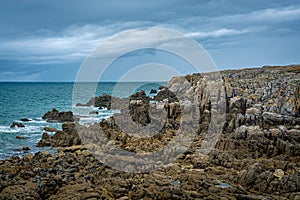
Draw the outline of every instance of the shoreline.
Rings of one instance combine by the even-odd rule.
[[[30,197],[34,199],[65,199],[73,197],[101,199],[139,199],[143,198],[158,199],[180,199],[207,198],[214,199],[218,198],[231,199],[260,199],[268,197],[272,199],[299,199],[300,155],[299,141],[300,137],[300,65],[291,66],[269,67],[221,71],[223,92],[216,92],[213,87],[209,89],[209,82],[216,83],[214,75],[220,72],[186,75],[192,89],[184,90],[183,97],[196,96],[201,100],[199,104],[199,126],[196,136],[185,152],[176,157],[175,161],[167,164],[156,162],[158,168],[145,173],[131,173],[119,171],[114,159],[110,161],[110,157],[99,160],[96,152],[74,140],[78,135],[90,138],[94,133],[83,127],[76,127],[68,123],[61,132],[56,131],[57,137],[51,138],[45,135],[44,142],[54,140],[64,145],[58,148],[58,153],[52,155],[47,151],[43,153],[29,154],[21,158],[15,156],[5,160],[0,160],[0,199],[11,198],[23,198]],[[178,99],[169,96],[173,94],[163,89],[155,96],[161,96],[156,107],[156,116],[160,116],[158,106],[162,107],[167,112],[166,121],[159,133],[152,137],[141,140],[119,129],[114,120],[127,121],[115,114],[114,119],[104,120],[99,123],[108,139],[115,145],[123,149],[138,155],[156,151],[162,148],[173,138],[176,131],[180,129],[180,123],[184,116],[183,110],[178,105]],[[224,125],[213,149],[204,157],[199,156],[199,149],[206,137],[214,110],[219,106],[226,105]],[[151,109],[148,104],[145,95],[138,93],[132,100],[131,115],[136,122],[145,125],[149,124],[147,109]],[[129,171],[140,170],[140,166],[135,166],[136,159],[119,156],[119,161],[124,159],[131,164],[123,167]],[[182,81],[180,77],[176,77],[169,81],[168,86],[173,89],[177,89]],[[107,105],[108,100],[99,99],[100,103]],[[217,96],[217,102],[213,102],[210,98]],[[168,98],[167,103],[161,100]],[[64,143],[67,139],[72,142]]]

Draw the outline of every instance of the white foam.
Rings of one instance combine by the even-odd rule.
[[[87,117],[85,118],[80,118],[81,121],[97,121],[101,120],[101,118],[91,117]]]
[[[28,126],[22,127],[24,128],[18,127],[10,128],[10,126],[0,126],[0,132],[3,133],[25,133],[40,132],[43,128],[43,126]]]

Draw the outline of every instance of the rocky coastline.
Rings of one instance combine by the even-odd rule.
[[[72,112],[60,112],[54,108],[42,117],[46,120],[63,122],[62,131],[45,127],[45,131],[54,132],[53,136],[45,132],[36,146],[54,146],[59,151],[53,155],[47,152],[26,155],[21,158],[16,156],[0,161],[0,199],[150,199],[237,199],[241,200],[278,199],[300,199],[300,66],[271,66],[188,75],[184,77],[174,77],[166,87],[160,87],[153,99],[147,97],[143,90],[125,99],[121,99],[107,95],[96,97],[85,103],[78,104],[78,106],[93,106],[121,110],[121,114],[114,114],[111,118],[88,127],[80,126]],[[106,148],[93,151],[88,145],[94,141],[100,127],[105,138],[98,137],[96,142],[114,145],[126,151],[141,155],[160,150],[170,142],[185,123],[193,120],[188,113],[197,113],[197,127],[193,139],[184,153],[179,154],[173,162],[167,164],[158,160],[154,162],[155,170],[142,173],[130,173],[125,171],[139,170],[141,166],[124,166],[124,172],[113,168],[108,163],[124,159],[128,161],[133,158],[121,156],[115,160],[105,156],[101,161],[96,151],[106,152]],[[144,128],[153,124],[158,124],[150,127],[154,134],[150,137],[139,137]],[[212,144],[208,152],[202,152],[201,149],[209,137]],[[172,152],[162,151],[163,156],[172,154]],[[196,102],[196,111],[189,103]],[[128,117],[132,118],[133,124],[128,124]],[[218,135],[214,135],[217,129],[221,131]],[[14,123],[11,127],[22,125]],[[164,122],[159,124],[163,115]]]

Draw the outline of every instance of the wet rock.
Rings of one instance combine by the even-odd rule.
[[[27,151],[32,150],[27,146],[22,147],[24,148],[17,148],[12,151],[16,151],[19,152],[22,151]]]
[[[156,94],[157,92],[157,90],[153,89],[151,89],[150,94]]]
[[[21,123],[17,122],[13,122],[10,126],[10,128],[18,127],[21,128],[26,127]]]
[[[74,122],[74,120],[73,113],[71,111],[65,112],[60,112],[54,108],[52,111],[49,111],[43,115],[42,119],[46,120],[48,122]]]
[[[22,149],[22,151],[27,151],[31,150],[28,146],[24,146]]]
[[[17,135],[16,138],[17,139],[19,139],[23,140],[27,139],[27,137]]]
[[[21,121],[26,122],[33,121],[27,118],[23,118],[21,119],[19,120]]]
[[[100,113],[97,111],[92,111],[88,113],[91,115],[98,115]]]

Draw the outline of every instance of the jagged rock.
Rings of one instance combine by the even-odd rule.
[[[37,146],[40,147],[46,146],[61,147],[66,147],[74,145],[79,145],[81,144],[81,140],[79,136],[75,127],[75,124],[71,122],[67,122],[62,125],[62,131],[56,130],[55,134],[53,136],[49,136],[47,133],[43,133],[41,140],[38,142]]]
[[[74,120],[73,113],[71,111],[65,112],[60,112],[54,108],[52,111],[49,111],[43,115],[42,119],[46,120],[48,122],[74,122]]]
[[[241,125],[243,126],[238,127],[233,134],[232,132],[230,136],[230,137],[236,139],[246,139],[249,135],[248,129],[245,125]]]
[[[129,106],[129,115],[131,116],[133,121],[139,123],[143,125],[146,125],[150,123],[151,121],[149,114],[149,104],[143,100],[141,99],[137,99],[139,100],[131,100]],[[139,97],[133,97],[134,99]]]
[[[263,118],[264,126],[265,124],[268,128],[268,125],[274,126],[275,125],[293,125],[293,117],[291,117],[279,114],[269,112],[265,112],[262,114]]]
[[[13,122],[10,127],[11,128],[17,127],[21,128],[26,127],[21,123],[17,122]]]
[[[129,97],[130,101],[135,100],[140,100],[149,101],[150,99],[146,94],[144,90],[139,91],[141,92],[137,92]]]
[[[158,101],[162,101],[166,99],[170,102],[178,101],[177,100],[176,95],[172,91],[165,87],[161,89],[154,98],[154,100]]]
[[[243,97],[237,96],[235,97],[234,97],[230,99],[229,110],[232,113],[240,113],[245,114],[246,112],[246,101]]]

